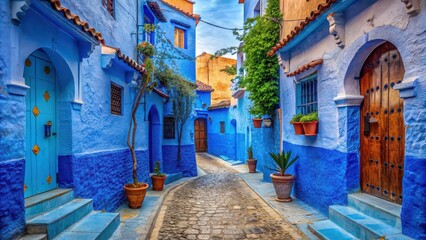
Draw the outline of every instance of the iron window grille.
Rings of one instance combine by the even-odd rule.
[[[316,73],[314,74],[309,76],[301,80],[300,81],[296,86],[296,101],[297,113],[307,114],[313,112],[318,111],[317,80],[317,75]]]
[[[105,7],[112,17],[114,17],[114,0],[102,0],[102,3],[104,7]]]
[[[110,92],[111,96],[111,113],[115,115],[122,115],[122,88],[112,83],[111,84]]]
[[[224,121],[220,121],[220,133],[223,134],[225,133],[225,122]]]
[[[175,139],[175,118],[172,116],[168,116],[170,117],[164,117],[163,122],[163,138],[166,139]]]

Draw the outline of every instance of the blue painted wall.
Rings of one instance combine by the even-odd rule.
[[[222,108],[220,109],[209,110],[209,115],[212,121],[207,121],[207,135],[208,153],[218,156],[223,155],[230,159],[235,160],[236,158],[235,152],[236,148],[236,140],[235,124],[232,123],[229,113],[229,108]],[[220,123],[222,120],[225,124],[225,133],[220,133]]]

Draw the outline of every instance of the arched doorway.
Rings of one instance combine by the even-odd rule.
[[[195,139],[196,152],[206,152],[207,150],[207,132],[206,125],[207,127],[206,121],[207,120],[203,118],[199,118],[194,121],[194,125]]]
[[[162,129],[158,112],[157,108],[153,105],[150,109],[148,117],[149,125],[149,164],[150,172],[154,171],[155,164],[156,160],[161,162],[162,157],[161,148],[161,135]]]
[[[403,100],[399,97],[399,92],[392,87],[402,81],[405,72],[403,63],[400,54],[394,45],[388,42],[385,42],[374,50],[369,56],[365,62],[361,71],[360,86],[361,95],[365,96],[361,108],[361,137],[360,141],[361,167],[361,188],[363,192],[397,203],[401,204],[402,200],[402,181],[404,165],[405,135],[405,129],[403,115]]]
[[[57,187],[57,182],[56,175],[58,154],[57,151],[57,141],[56,137],[57,123],[56,90],[57,86],[56,71],[48,55],[43,50],[37,50],[26,59],[24,73],[25,82],[30,88],[27,93],[26,98],[26,154],[25,175],[24,196],[27,197],[51,190]]]

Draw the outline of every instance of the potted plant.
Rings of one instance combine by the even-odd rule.
[[[130,151],[132,160],[132,174],[133,182],[124,185],[125,194],[129,203],[129,208],[140,208],[145,197],[147,189],[149,185],[146,183],[138,181],[137,166],[138,165],[135,147],[136,147],[136,139],[139,139],[136,137],[137,129],[137,112],[141,103],[143,97],[151,80],[152,73],[154,69],[153,63],[151,57],[153,56],[154,52],[151,47],[152,45],[146,42],[143,42],[136,47],[138,51],[144,58],[144,62],[145,68],[141,75],[137,79],[135,83],[135,89],[136,89],[131,110],[130,122],[128,131],[127,140],[127,145]]]
[[[254,127],[255,128],[261,128],[263,120],[260,116],[257,116],[253,118],[252,119]]]
[[[273,160],[274,160],[275,164],[274,168],[265,167],[276,172],[277,173],[273,173],[269,176],[273,179],[272,180],[276,194],[277,195],[276,200],[282,202],[292,202],[291,193],[293,183],[295,179],[294,175],[289,174],[285,174],[285,171],[298,159],[298,155],[291,160],[291,151],[287,152],[282,152],[277,154],[273,153],[269,153]]]
[[[250,145],[247,150],[248,158],[247,162],[249,170],[249,173],[256,173],[256,170],[257,160],[253,158],[253,155],[252,146]]]
[[[312,112],[300,118],[300,122],[302,122],[305,135],[306,136],[316,136],[318,131],[318,121],[319,121],[317,112]]]
[[[154,171],[154,175],[151,176],[152,182],[153,185],[152,190],[158,191],[162,191],[163,189],[166,177],[166,175],[160,172],[160,165],[161,165],[160,161],[156,161],[155,164]]]
[[[294,130],[296,135],[303,135],[304,133],[303,125],[301,121],[300,123],[300,119],[305,115],[301,114],[297,114],[293,116],[290,122],[290,124],[293,124]]]

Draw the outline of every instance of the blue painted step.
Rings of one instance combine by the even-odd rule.
[[[324,221],[320,221],[312,223],[308,225],[309,230],[312,232],[321,239],[326,240],[351,240],[358,239],[331,221],[329,220],[322,220]]]
[[[91,213],[75,224],[56,237],[55,240],[82,240],[80,239],[89,240],[105,240],[110,238],[118,227],[120,223],[119,213],[102,212],[92,211]]]
[[[25,235],[18,240],[47,240],[47,234],[27,234],[29,235]]]
[[[25,211],[26,221],[38,215],[49,211],[53,209],[71,201],[74,199],[74,195],[72,189],[54,189],[54,190],[33,196],[29,198],[25,199]]]
[[[385,236],[402,233],[401,231],[376,219],[375,219],[360,212],[351,207],[345,206],[334,205],[329,207],[329,216],[331,221],[332,221],[356,237],[363,239],[376,239]]]
[[[47,234],[48,239],[52,239],[59,234],[64,230],[81,219],[93,210],[93,200],[89,199],[76,199],[56,208],[48,212],[35,217],[27,222],[27,233],[33,234],[36,233],[43,233]]]
[[[361,193],[357,193],[355,194],[350,194],[348,197],[348,205],[361,212],[371,217],[372,217],[400,230],[402,229],[400,216],[401,210],[401,205],[398,205],[367,194]]]
[[[167,174],[167,177],[165,181],[165,184],[169,184],[178,180],[182,178],[183,178],[183,174],[182,172],[178,172],[178,173]]]

